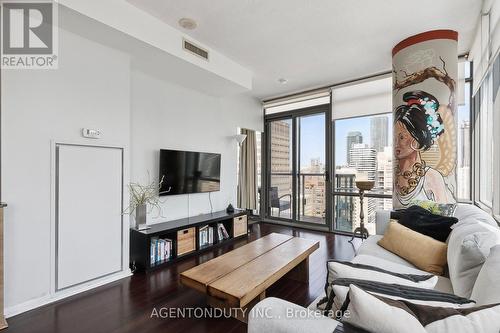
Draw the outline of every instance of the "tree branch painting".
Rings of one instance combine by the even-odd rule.
[[[444,60],[440,57],[443,64],[443,69],[437,68],[436,66],[428,67],[420,71],[409,74],[407,72],[400,70],[403,74],[403,79],[398,81],[398,76],[395,70],[393,70],[394,74],[394,83],[393,88],[397,93],[402,89],[422,82],[428,79],[434,79],[444,84],[448,87],[450,91],[449,102],[449,106],[453,113],[456,109],[456,101],[455,96],[456,84],[455,80],[450,77],[447,72]]]

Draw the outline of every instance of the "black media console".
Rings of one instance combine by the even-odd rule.
[[[224,244],[238,238],[247,236],[247,211],[236,210],[232,213],[222,211],[166,222],[156,224],[152,224],[150,229],[139,231],[133,228],[130,229],[130,266],[133,271],[150,271],[167,265],[173,262],[204,250]],[[167,240],[171,245],[170,256],[163,259],[165,260],[153,260],[155,251],[153,249],[158,239],[162,241]],[[211,243],[200,246],[200,237],[202,242],[207,234],[203,232],[207,229],[212,229]],[[222,225],[226,232],[219,235],[218,231]]]

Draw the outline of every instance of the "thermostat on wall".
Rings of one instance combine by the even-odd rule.
[[[95,129],[83,128],[82,131],[82,136],[88,138],[99,139],[101,136],[101,131]]]

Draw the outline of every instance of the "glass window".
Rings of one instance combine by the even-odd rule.
[[[292,136],[292,119],[270,121],[268,126],[270,143],[270,171],[269,202],[269,210],[270,216],[291,219],[292,217]]]
[[[479,137],[479,170],[480,174],[479,181],[479,201],[490,208],[492,207],[493,195],[493,139],[493,122],[492,87],[492,76],[490,73],[486,78],[481,88],[481,101],[479,115],[479,122],[480,126]]]
[[[471,201],[471,190],[470,186],[471,182],[471,132],[471,91],[470,72],[471,62],[464,62],[459,64],[459,66],[464,66],[465,79],[466,81],[463,87],[464,91],[464,99],[463,104],[458,104],[457,119],[457,129],[458,133],[457,138],[457,199],[460,201]]]
[[[257,196],[257,205],[256,214],[260,214],[261,195],[262,179],[262,133],[260,132],[256,132],[256,147],[257,153],[256,151],[257,182],[257,189],[258,187]]]
[[[457,196],[458,200],[464,200],[468,201],[471,197],[470,186],[471,160],[471,136],[470,113],[470,92],[471,86],[470,82],[466,82],[464,87],[465,91],[465,105],[458,105],[458,113],[457,117],[458,129],[457,156],[458,160],[457,167]]]
[[[357,193],[355,182],[356,177],[361,177],[376,181],[373,193],[384,194],[392,194],[392,118],[392,113],[373,116],[368,116],[339,120],[335,121],[335,175],[334,184],[336,193],[343,192]],[[334,216],[337,230],[351,232],[359,225],[360,206],[359,197],[336,194],[334,201]],[[386,198],[370,198],[366,197],[364,203],[365,226],[372,235],[375,231],[375,210],[392,209],[392,199]]]
[[[325,163],[325,113],[296,117],[297,127],[297,145],[299,157],[298,162],[298,176],[297,174],[299,203],[297,206],[297,220],[304,222],[325,224],[326,205]]]

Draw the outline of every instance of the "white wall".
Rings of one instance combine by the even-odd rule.
[[[243,96],[222,99],[199,93],[151,76],[138,69],[134,69],[131,74],[132,117],[131,148],[132,157],[131,164],[131,181],[147,182],[149,170],[152,179],[158,180],[159,149],[175,149],[221,153],[221,191],[211,194],[214,211],[225,209],[229,203],[236,204],[237,143],[234,138],[239,127],[261,130],[263,125],[260,103],[255,99]],[[162,197],[163,204],[162,217],[153,216],[153,222],[169,220],[210,212],[210,207],[208,193],[170,196]]]
[[[130,148],[126,163],[131,173],[126,175],[125,182],[131,180],[145,180],[148,170],[156,179],[159,148],[175,148],[222,153],[222,191],[213,194],[214,209],[224,209],[229,202],[236,203],[236,181],[237,145],[231,137],[236,134],[237,127],[262,129],[262,116],[260,104],[249,96],[214,97],[170,83],[171,78],[151,77],[135,65],[143,62],[127,54],[70,32],[60,29],[59,50],[59,70],[11,70],[2,72],[2,200],[9,204],[5,211],[5,303],[7,315],[12,315],[61,297],[53,293],[52,245],[54,234],[51,228],[51,145],[53,140],[68,142],[84,142],[121,145]],[[188,216],[186,196],[167,198],[164,211],[167,220]],[[191,195],[189,215],[195,215],[209,211],[208,194]],[[97,128],[103,131],[103,139],[96,141],[80,138],[80,132],[83,127]]]
[[[61,30],[60,37],[59,70],[4,70],[2,76],[2,199],[9,204],[5,212],[5,300],[6,311],[25,302],[48,296],[51,289],[51,241],[53,237],[51,230],[51,140],[60,140],[68,142],[80,142],[80,131],[82,127],[100,128],[104,134],[103,142],[127,146],[129,142],[130,122],[128,115],[130,81],[129,74],[130,60],[128,56]]]

